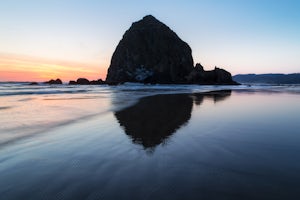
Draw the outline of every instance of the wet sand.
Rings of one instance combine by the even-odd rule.
[[[300,195],[299,189],[300,185],[300,133],[300,95],[282,92],[250,91],[245,92],[225,90],[226,91],[182,94],[168,94],[143,97],[136,102],[117,109],[110,107],[119,100],[118,93],[106,96],[101,103],[97,103],[100,99],[81,98],[68,105],[76,110],[84,105],[90,105],[85,114],[94,114],[88,117],[66,123],[5,145],[0,145],[0,199],[195,199],[297,199]],[[59,107],[51,116],[58,115],[62,100],[53,98],[50,105]],[[61,116],[68,116],[69,112],[61,111]]]

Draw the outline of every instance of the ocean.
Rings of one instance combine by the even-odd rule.
[[[129,83],[117,86],[96,85],[92,86],[48,85],[30,85],[26,83],[0,83],[0,199],[73,199],[226,199],[300,199],[300,175],[300,85],[209,86],[189,85],[145,85]]]

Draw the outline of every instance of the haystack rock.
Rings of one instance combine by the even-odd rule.
[[[217,74],[218,83],[216,83],[216,77],[211,77],[210,81],[204,80],[196,80],[207,77],[203,75],[204,70],[199,70],[198,66],[194,67],[194,64],[191,49],[187,43],[183,41],[167,26],[151,15],[147,15],[141,20],[133,23],[131,27],[126,31],[112,56],[106,79],[106,83],[111,84],[116,84],[126,82],[155,83],[185,84],[189,83],[206,84],[222,84],[221,80],[224,76],[219,74],[226,70],[219,70],[215,72]]]
[[[110,67],[109,66],[106,82],[142,82],[165,83],[181,83],[185,82],[185,76],[187,76],[193,68],[193,59],[191,53],[191,49],[188,44],[181,40],[169,27],[162,23],[152,16],[148,15],[141,20],[132,24],[129,30],[127,30],[112,56]]]

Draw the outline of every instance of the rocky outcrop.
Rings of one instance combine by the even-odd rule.
[[[36,82],[30,82],[29,85],[38,85],[38,83]]]
[[[59,79],[57,79],[55,80],[52,79],[44,83],[47,84],[62,84],[62,81]]]
[[[90,84],[93,85],[99,85],[106,84],[104,83],[106,82],[101,79],[97,79],[99,80],[94,80],[90,81]]]
[[[188,76],[187,78],[187,82],[191,84],[203,84],[214,85],[238,85],[238,83],[232,80],[232,78],[231,74],[227,71],[223,69],[216,67],[215,68],[215,69],[210,71],[206,71],[204,70],[202,65],[197,63],[195,67]]]
[[[78,78],[77,81],[72,81],[74,80],[69,81],[69,85],[101,85],[106,83],[101,79],[89,81],[88,79],[84,78]]]
[[[76,82],[78,83],[76,84],[83,85],[89,85],[90,83],[90,81],[88,79],[84,78],[78,78]]]
[[[70,80],[69,83],[69,85],[77,85],[77,82],[72,80]]]
[[[239,83],[236,83],[236,82],[232,80],[232,76],[231,73],[223,69],[215,67],[214,71],[213,69],[214,75],[215,80],[214,78],[215,85],[216,84],[225,84],[232,85],[236,85]]]
[[[238,84],[232,80],[230,73],[220,68],[216,68],[211,71],[204,71],[203,67],[199,64],[193,65],[192,51],[188,44],[183,41],[167,26],[149,14],[141,20],[134,23],[132,25],[125,33],[112,56],[106,79],[107,83],[112,85],[127,82],[156,83],[193,84]]]
[[[185,77],[190,73],[193,68],[193,59],[191,53],[191,49],[188,44],[181,40],[169,27],[162,23],[152,16],[148,15],[141,20],[132,24],[132,26],[127,30],[112,56],[111,63],[108,72],[106,80],[108,83],[113,82],[131,82],[154,83],[182,83],[186,82]]]

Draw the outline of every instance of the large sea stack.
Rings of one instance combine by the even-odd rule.
[[[187,83],[206,84],[236,84],[231,78],[231,73],[219,69],[217,72],[211,71],[207,73],[203,70],[198,70],[198,68],[194,66],[191,49],[187,43],[183,41],[167,26],[149,14],[141,20],[133,23],[131,27],[126,31],[113,54],[106,78],[106,82],[109,84],[113,84],[127,82],[154,83],[187,84]],[[221,82],[223,75],[221,73],[226,72],[226,77],[228,77],[228,73],[230,77],[226,79],[226,83]]]

